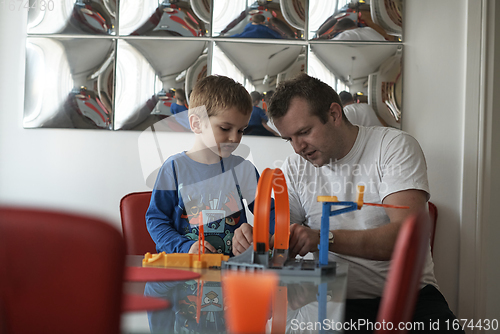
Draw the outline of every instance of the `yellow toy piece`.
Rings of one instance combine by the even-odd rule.
[[[338,202],[338,200],[337,196],[317,196],[317,201],[320,202]]]
[[[199,268],[220,267],[222,261],[226,261],[230,258],[228,255],[218,254],[203,254],[199,255],[197,254],[179,253],[167,254],[164,252],[157,254],[148,253],[146,253],[142,262],[142,267],[171,267],[194,268]]]
[[[362,186],[358,185],[357,188],[357,198],[356,203],[357,201],[357,206],[358,210],[362,208],[363,204],[363,200],[365,188],[365,186]]]
[[[356,202],[358,211],[360,209],[361,209],[364,203],[363,202],[365,187],[366,186],[362,186],[358,185],[357,188],[357,195]],[[339,202],[337,196],[317,196],[317,201],[320,202]]]

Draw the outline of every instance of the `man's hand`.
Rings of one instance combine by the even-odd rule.
[[[232,241],[232,251],[235,256],[242,253],[250,246],[253,241],[253,230],[252,226],[247,223],[243,223],[240,227],[236,229]]]
[[[335,230],[335,241],[333,245],[329,247],[329,250],[339,254],[354,256],[371,260],[386,261],[391,259],[393,249],[398,236],[400,227],[409,216],[422,210],[427,210],[427,193],[421,190],[411,189],[389,194],[383,201],[384,204],[404,206],[408,206],[410,209],[404,209],[384,208],[391,222],[375,228],[364,230]]]
[[[295,258],[297,254],[304,257],[308,253],[317,251],[320,240],[319,230],[313,230],[310,228],[302,225],[296,224],[292,224],[290,227],[289,258]]]
[[[216,253],[216,251],[215,247],[206,241],[202,242],[203,244],[204,242],[205,252],[212,253]],[[200,242],[196,241],[195,244],[194,242],[190,248],[188,253],[193,254],[198,254],[199,250],[199,246]],[[202,251],[201,253],[203,253]]]

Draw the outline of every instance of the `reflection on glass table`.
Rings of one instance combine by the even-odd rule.
[[[224,283],[224,271],[212,269],[203,269],[199,280],[171,282],[147,282],[144,287],[144,295],[168,299],[173,306],[168,309],[140,314],[125,314],[122,319],[122,332],[131,333],[145,332],[156,333],[226,333],[226,321],[224,317],[226,307],[222,287]],[[335,324],[343,321],[347,276],[347,264],[338,264],[336,274],[320,277],[280,276],[280,283],[272,302],[272,310],[268,318],[266,332],[299,333],[309,332],[314,333],[336,333]],[[135,288],[137,293],[143,288],[139,283]],[[245,305],[245,300],[240,300],[244,307],[251,308],[253,305]],[[129,284],[127,289],[134,289],[133,285]],[[311,331],[311,326],[317,327]]]
[[[310,0],[309,29],[309,39],[315,39],[338,40],[363,41],[400,41],[402,34],[402,0],[374,0],[366,2],[361,0],[350,1]]]
[[[215,0],[214,5],[214,36],[227,37],[250,38],[274,38],[297,39],[303,39],[304,35],[306,0],[287,0],[283,1],[275,0],[268,1],[264,0],[259,0],[247,5],[247,1],[243,0]]]
[[[166,36],[189,37],[202,37],[207,36],[209,32],[210,14],[210,1],[206,0],[166,0],[162,1],[154,0],[142,0],[138,1],[120,1],[120,34],[125,35],[148,36]]]

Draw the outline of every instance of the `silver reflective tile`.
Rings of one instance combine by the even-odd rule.
[[[57,128],[77,128],[112,129],[114,92],[115,39],[61,38],[46,38],[28,37],[26,49],[25,111],[23,123],[26,128],[46,127]]]
[[[168,131],[187,131],[172,117],[175,89],[185,90],[189,104],[189,94],[197,81],[209,74],[226,75],[243,84],[247,90],[263,93],[265,102],[279,83],[304,71],[326,82],[338,91],[361,92],[374,111],[391,126],[400,128],[403,115],[401,62],[402,50],[402,0],[347,1],[343,0],[213,0],[29,0],[27,31],[24,128],[77,128],[119,130],[144,130],[159,121],[168,119]],[[261,15],[264,19],[264,25],[281,37],[271,39],[266,35],[248,38],[231,36],[243,33]],[[356,28],[342,30],[340,22],[354,21]]]

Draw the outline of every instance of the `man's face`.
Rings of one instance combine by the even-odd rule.
[[[274,120],[275,125],[283,138],[290,142],[295,152],[313,164],[319,167],[329,163],[332,160],[340,159],[346,155],[345,141],[339,128],[342,121],[341,119],[342,115],[340,106],[334,103],[328,112],[327,123],[322,123],[319,117],[315,116],[310,113],[310,107],[307,101],[302,98],[296,97],[291,100],[289,108],[285,116]]]

